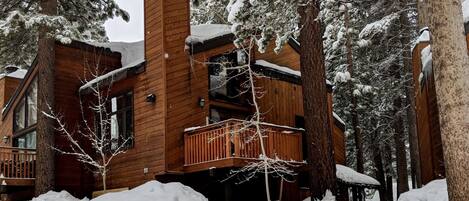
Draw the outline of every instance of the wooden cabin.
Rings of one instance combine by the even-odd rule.
[[[232,79],[222,86],[216,86],[219,80],[224,79],[219,67],[212,62],[222,59],[232,64],[238,64],[248,58],[254,59],[253,69],[264,76],[256,78],[256,87],[262,87],[264,94],[259,103],[264,122],[261,126],[266,133],[265,144],[268,155],[290,161],[299,167],[296,182],[284,184],[283,197],[289,200],[303,200],[310,190],[301,170],[304,158],[303,107],[300,66],[299,43],[292,39],[278,55],[273,52],[245,54],[233,45],[233,37],[226,25],[213,25],[189,26],[189,0],[145,0],[145,41],[126,44],[92,44],[75,41],[66,45],[57,43],[55,55],[55,110],[63,116],[70,128],[81,126],[82,117],[79,107],[81,97],[90,96],[89,89],[81,80],[90,76],[89,66],[99,66],[103,69],[102,76],[89,81],[111,84],[110,97],[116,101],[116,114],[118,119],[116,141],[125,136],[130,136],[132,140],[125,153],[115,158],[111,164],[107,182],[108,188],[131,188],[153,179],[167,182],[178,181],[190,186],[203,194],[211,200],[258,200],[264,197],[262,180],[256,179],[241,185],[235,185],[236,181],[219,182],[226,178],[230,170],[237,169],[249,162],[257,159],[260,153],[259,142],[245,140],[254,133],[250,127],[241,129],[254,110],[250,102],[251,94],[235,95],[239,91],[242,80]],[[0,136],[3,140],[0,149],[0,171],[5,178],[0,178],[4,200],[21,200],[18,195],[29,196],[34,185],[37,108],[35,109],[38,94],[37,85],[39,62],[35,61],[22,80],[10,81],[0,79],[0,87],[7,89],[0,97],[4,104],[0,125]],[[101,181],[85,166],[76,161],[73,157],[56,154],[56,190],[65,189],[77,197],[90,196],[92,191],[101,190]],[[329,114],[333,134],[336,164],[345,164],[345,154],[344,123],[332,112],[332,85],[328,83]],[[55,146],[67,148],[67,142],[59,133],[55,133]],[[130,57],[117,46],[137,52],[141,51],[141,58]],[[271,188],[276,189],[280,186],[278,179],[272,178]],[[272,191],[274,198],[280,193]],[[92,113],[84,118],[92,119]],[[26,184],[17,183],[27,180]]]
[[[427,68],[423,62],[422,53],[427,53],[431,50],[431,41],[429,30],[424,28],[421,32],[421,36],[413,51],[412,63],[413,65],[413,74],[415,91],[416,107],[416,119],[419,142],[419,146],[421,169],[421,176],[423,184],[425,184],[433,180],[438,179],[445,178],[445,168],[439,118],[437,99],[435,85],[435,80],[433,72],[431,57],[429,57]],[[469,23],[465,23],[464,26],[465,27],[466,41],[469,50]],[[423,49],[427,48],[426,52]]]
[[[421,36],[413,51],[412,63],[413,67],[413,76],[415,92],[416,110],[416,118],[419,146],[422,184],[425,184],[433,180],[438,179],[445,178],[445,167],[441,135],[437,99],[435,85],[435,79],[433,72],[431,56],[428,57],[427,64],[425,64],[424,54],[428,54],[431,50],[431,41],[429,30],[424,28],[421,32]],[[468,45],[468,52],[469,50],[469,23],[465,23],[466,42]]]

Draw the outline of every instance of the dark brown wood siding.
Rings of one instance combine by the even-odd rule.
[[[413,74],[415,90],[417,127],[419,142],[419,146],[421,166],[422,182],[425,184],[435,179],[444,177],[445,175],[443,153],[441,137],[436,93],[435,88],[435,83],[433,73],[426,77],[424,86],[421,86],[419,82],[419,77],[422,70],[421,56],[421,52],[429,43],[420,43],[414,48],[413,55],[413,66],[414,72]]]

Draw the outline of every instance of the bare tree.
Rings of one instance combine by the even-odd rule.
[[[107,190],[106,180],[111,162],[117,156],[125,152],[127,147],[131,141],[131,136],[125,139],[121,139],[120,143],[110,136],[115,135],[117,131],[113,127],[117,121],[111,114],[110,101],[110,93],[113,80],[113,73],[103,75],[98,63],[94,68],[90,69],[91,81],[83,80],[84,85],[79,89],[85,89],[91,92],[89,96],[84,97],[80,94],[80,110],[82,118],[82,125],[75,129],[70,129],[67,122],[64,121],[64,116],[57,113],[50,105],[47,111],[42,111],[42,114],[55,122],[57,126],[56,129],[69,143],[67,147],[53,147],[51,148],[61,154],[73,156],[81,163],[88,166],[102,177],[103,190]],[[94,115],[94,122],[90,122],[90,115]],[[103,82],[104,79],[109,82]]]

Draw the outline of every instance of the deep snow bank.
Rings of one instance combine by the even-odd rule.
[[[175,182],[171,183],[164,184],[157,181],[150,181],[142,185],[127,191],[118,192],[114,193],[110,193],[103,195],[91,200],[92,201],[207,201],[209,200],[202,195],[191,188],[180,183]],[[72,196],[66,191],[58,192],[51,191],[38,197],[33,199],[32,201],[88,201],[88,199],[80,200]]]

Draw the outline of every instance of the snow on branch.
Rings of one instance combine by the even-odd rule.
[[[386,33],[389,29],[393,22],[399,18],[399,14],[397,13],[393,13],[391,14],[386,16],[379,20],[372,23],[366,25],[362,30],[359,35],[360,40],[361,39],[372,39],[377,35],[384,33]]]

